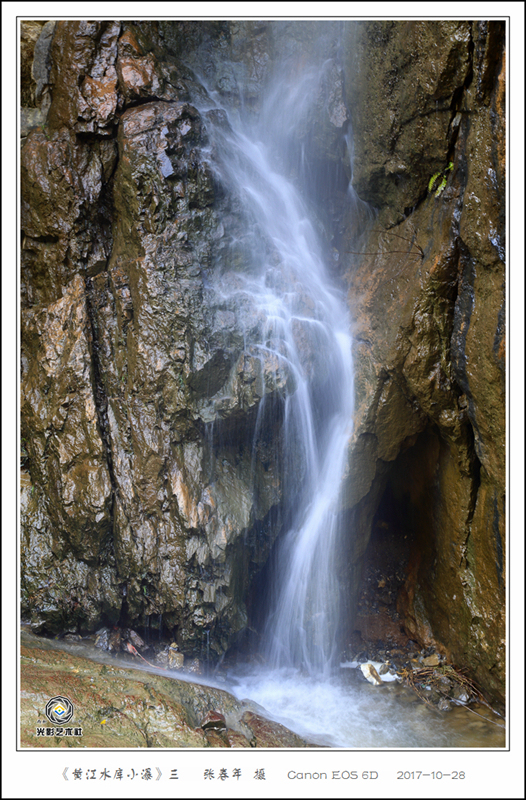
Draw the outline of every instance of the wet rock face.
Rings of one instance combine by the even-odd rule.
[[[40,36],[44,22],[42,21],[21,21],[20,26],[21,39],[20,44],[21,80],[22,91],[21,92],[21,105],[24,107],[36,107],[35,91],[36,87],[33,75],[33,64],[36,44]]]
[[[360,197],[376,207],[389,208],[394,221],[399,221],[401,215],[409,213],[421,199],[430,176],[445,165],[442,161],[454,143],[458,121],[453,119],[463,87],[471,78],[473,68],[470,50],[472,45],[471,22],[445,22],[408,21],[363,23],[347,27],[347,60],[346,65],[349,106],[353,111],[354,155],[353,184]],[[381,58],[371,59],[372,53],[383,54]]]
[[[356,540],[351,557],[351,575],[358,576],[376,514],[382,514],[390,534],[412,549],[397,607],[407,633],[425,645],[434,643],[459,666],[466,668],[492,698],[504,697],[505,501],[505,291],[503,198],[505,187],[504,29],[500,23],[385,23],[362,23],[353,30],[355,49],[348,62],[349,107],[353,110],[355,157],[353,184],[362,197],[377,206],[378,215],[364,250],[374,255],[353,257],[348,271],[349,301],[354,319],[357,419],[349,460],[346,500]],[[429,192],[429,179],[439,171],[439,177]]]
[[[248,535],[257,518],[263,519],[280,497],[274,469],[265,472],[261,463],[251,478],[251,424],[242,413],[257,407],[263,393],[246,387],[244,362],[240,360],[243,340],[235,309],[230,310],[211,284],[205,287],[205,272],[213,268],[213,248],[223,219],[234,216],[216,196],[218,191],[209,167],[200,154],[207,137],[197,109],[187,104],[155,102],[124,112],[119,133],[119,164],[115,176],[114,194],[116,210],[115,243],[105,283],[101,280],[100,330],[104,388],[108,401],[108,427],[116,491],[114,541],[117,570],[126,577],[128,613],[133,617],[160,609],[168,625],[176,625],[181,642],[201,647],[205,636],[221,618],[225,633],[216,632],[213,648],[224,647],[245,623],[241,586],[246,577],[240,535]],[[222,425],[237,433],[234,445],[221,444]],[[260,486],[260,505],[253,507],[254,479]]]
[[[111,525],[111,485],[104,446],[99,429],[93,388],[91,355],[88,338],[87,308],[83,280],[77,275],[68,286],[62,299],[43,308],[34,309],[25,316],[24,339],[35,343],[34,359],[29,360],[23,377],[24,419],[24,433],[34,465],[33,477],[41,485],[47,483],[57,502],[49,506],[51,520],[76,556],[95,563]]]
[[[244,593],[252,573],[261,567],[275,535],[281,488],[277,469],[280,395],[289,381],[274,365],[243,354],[245,330],[261,323],[248,301],[240,305],[228,299],[220,269],[234,259],[240,272],[249,266],[248,255],[233,244],[246,221],[211,166],[205,120],[189,102],[172,57],[163,62],[155,30],[117,23],[57,23],[51,47],[52,102],[45,127],[30,132],[23,146],[23,324],[24,610],[43,631],[94,629],[103,621],[144,624],[153,616],[190,652],[200,653],[207,642],[211,655],[223,653],[246,623]],[[263,394],[276,411],[252,452],[254,428]]]

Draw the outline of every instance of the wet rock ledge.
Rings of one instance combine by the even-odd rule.
[[[21,655],[21,747],[133,748],[284,747],[302,748],[309,746],[304,740],[283,726],[261,716],[255,706],[247,701],[239,701],[226,691],[199,684],[121,666],[94,662],[85,657],[56,649],[45,641],[23,633]],[[66,695],[76,708],[71,725],[82,728],[82,737],[37,737],[36,730],[39,725],[50,726],[43,711],[50,697]]]

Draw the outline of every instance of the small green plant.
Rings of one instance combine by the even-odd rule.
[[[440,175],[440,172],[436,172],[430,179],[428,186],[428,191],[431,191],[436,180]]]
[[[447,179],[446,177],[443,177],[441,182],[435,193],[435,197],[439,197],[446,185]]]
[[[48,142],[52,140],[51,139],[50,133],[47,127],[47,123],[48,122],[44,121],[41,126],[41,128]]]
[[[430,178],[428,185],[428,190],[430,193],[433,189],[438,179],[442,178],[438,186],[435,191],[435,197],[439,197],[443,191],[446,185],[448,176],[447,173],[453,170],[454,164],[450,161],[445,169],[437,172]]]

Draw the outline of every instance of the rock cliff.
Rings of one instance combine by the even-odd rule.
[[[505,87],[504,24],[482,22],[451,22],[363,23],[349,29],[346,68],[347,101],[352,113],[354,149],[353,188],[378,211],[368,242],[360,249],[368,255],[353,255],[346,275],[354,325],[357,402],[356,428],[349,458],[347,499],[352,508],[350,523],[358,539],[352,550],[357,572],[371,533],[379,523],[393,532],[390,546],[407,552],[406,577],[397,599],[403,627],[421,644],[437,643],[459,666],[467,669],[492,696],[503,698],[505,658],[505,215]]]
[[[199,654],[207,642],[216,656],[222,655],[257,616],[258,578],[282,526],[279,397],[290,378],[270,360],[259,371],[244,346],[246,330],[261,323],[250,304],[234,304],[221,292],[222,263],[241,274],[251,266],[243,236],[245,213],[218,170],[211,169],[210,126],[229,125],[218,111],[199,112],[194,99],[205,96],[200,81],[229,101],[257,112],[278,45],[300,55],[315,31],[308,22],[294,29],[287,23],[56,22],[23,25],[22,150],[22,608],[37,630],[49,633],[95,629],[102,623],[140,624],[169,631],[186,651]],[[390,547],[405,553],[397,603],[400,624],[418,642],[437,645],[497,700],[504,697],[505,501],[505,64],[503,23],[479,22],[368,22],[326,27],[327,51],[344,54],[299,140],[312,164],[312,181],[321,188],[315,207],[337,279],[346,282],[353,321],[356,413],[342,502],[349,551],[341,567],[355,604],[366,554],[380,523],[391,532]],[[265,424],[259,419],[262,396],[276,400]],[[352,125],[353,155],[347,153]]]
[[[45,124],[30,131],[22,149],[23,212],[23,360],[22,397],[24,473],[23,608],[43,631],[98,627],[102,618],[114,623],[128,619],[175,632],[184,649],[199,652],[206,642],[220,655],[246,626],[245,587],[262,564],[279,527],[277,512],[282,487],[275,463],[279,450],[272,425],[262,426],[254,464],[252,435],[259,404],[266,388],[267,406],[285,378],[269,359],[260,375],[243,347],[247,329],[260,323],[252,308],[225,300],[213,279],[217,263],[248,262],[241,242],[243,213],[210,169],[205,119],[188,101],[189,92],[174,65],[155,56],[157,31],[119,23],[58,23],[50,49],[52,103]]]

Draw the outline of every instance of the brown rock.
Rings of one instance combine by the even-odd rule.
[[[21,747],[140,747],[206,747],[207,741],[202,730],[195,730],[189,720],[185,702],[195,702],[191,692],[199,694],[199,688],[191,684],[177,685],[172,681],[131,669],[119,668],[118,672],[89,660],[60,651],[37,646],[32,641],[29,646],[23,646],[21,654],[22,707],[21,712]],[[63,738],[36,738],[35,731],[39,719],[43,719],[43,698],[64,694],[72,700],[75,709],[74,724],[82,727],[83,737],[72,737],[70,742]],[[230,695],[224,694],[228,704]]]
[[[356,630],[360,632],[362,640],[376,645],[389,641],[394,644],[403,645],[407,644],[407,636],[401,629],[401,625],[400,620],[394,619],[387,609],[383,607],[378,608],[367,613],[361,611],[355,620],[354,625]]]
[[[254,736],[256,747],[306,747],[307,743],[297,735],[278,723],[267,720],[259,715],[249,711],[246,711],[241,718],[241,722],[248,727]]]
[[[108,651],[116,653],[121,650],[122,642],[122,632],[119,628],[115,628],[110,632],[108,646]]]
[[[111,248],[111,240],[105,215],[109,211],[101,195],[103,185],[115,163],[116,151],[113,141],[99,142],[94,145],[78,142],[74,134],[64,129],[53,138],[40,130],[33,130],[27,138],[21,154],[21,176],[22,184],[21,209],[23,233],[22,250],[23,275],[22,296],[24,306],[52,303],[60,299],[69,282],[81,271],[80,263],[91,273],[99,271],[105,264]]]
[[[256,745],[250,741],[241,733],[228,729],[224,734],[227,740],[230,747],[235,748],[246,748],[251,747]]]
[[[504,698],[504,521],[505,441],[504,362],[505,344],[503,219],[501,213],[504,182],[504,29],[500,23],[430,22],[403,23],[377,22],[356,25],[354,47],[348,49],[348,100],[351,108],[369,107],[374,110],[353,120],[355,155],[359,165],[352,178],[356,190],[381,210],[364,250],[375,255],[349,258],[349,302],[355,327],[356,424],[349,456],[347,501],[354,538],[349,576],[358,575],[377,509],[390,508],[390,519],[411,551],[397,607],[405,630],[422,645],[431,645],[463,667],[495,698]],[[453,164],[439,198],[426,189],[432,173],[445,169],[449,158]],[[443,64],[433,75],[426,53],[433,47],[433,65]],[[477,122],[471,125],[466,111],[477,108]],[[425,107],[431,111],[424,125],[420,115]],[[465,78],[473,68],[473,81],[464,87]],[[407,85],[412,84],[411,98],[404,95]],[[377,105],[366,99],[380,97]]]
[[[168,665],[170,669],[182,669],[184,665],[185,659],[184,654],[178,652],[174,652],[171,647],[168,652]]]
[[[26,343],[31,342],[36,357],[29,362],[22,379],[22,406],[28,451],[32,454],[35,478],[48,486],[46,511],[55,526],[62,531],[63,543],[57,552],[72,550],[78,558],[95,562],[111,527],[111,482],[92,383],[90,343],[90,327],[84,282],[77,276],[68,286],[60,300],[43,309],[37,309],[25,317],[24,334]],[[45,449],[48,455],[41,461]]]
[[[389,207],[399,221],[405,210],[416,207],[420,186],[425,187],[433,173],[444,166],[444,157],[448,150],[449,114],[454,92],[462,87],[471,67],[470,58],[471,27],[469,22],[443,21],[379,21],[354,24],[346,29],[346,80],[348,106],[357,118],[353,120],[353,140],[355,151],[353,183],[359,195],[378,208]],[[373,113],[363,115],[357,109],[374,109]]]
[[[251,75],[242,101],[256,108],[273,57],[267,23],[58,21],[43,53],[28,91],[27,74],[35,32],[24,31],[24,103],[51,85],[52,102],[45,127],[30,131],[22,149],[22,305],[24,480],[22,484],[24,610],[49,631],[99,627],[101,618],[118,621],[125,589],[130,619],[163,614],[164,625],[176,629],[186,653],[201,653],[206,643],[223,653],[247,624],[246,599],[237,587],[248,586],[265,562],[279,525],[268,525],[281,501],[278,421],[253,451],[251,437],[265,385],[292,389],[291,376],[269,357],[259,378],[257,358],[245,352],[244,335],[259,323],[251,305],[228,304],[210,285],[223,262],[242,273],[250,264],[239,245],[246,220],[211,167],[207,131],[213,115],[199,117],[178,77],[177,58],[209,77],[214,90],[238,99],[242,76]],[[319,212],[334,238],[348,280],[354,339],[356,417],[342,502],[352,534],[352,552],[341,560],[342,577],[355,596],[375,514],[388,511],[389,526],[410,551],[398,603],[404,627],[419,642],[446,652],[496,698],[503,699],[505,659],[505,318],[504,295],[505,97],[504,24],[498,21],[419,21],[368,21],[344,29],[345,73],[331,67],[313,119],[300,131],[322,169],[334,161],[351,108],[355,154],[353,189],[379,209],[368,243],[354,247],[352,237],[369,213],[358,200],[353,210],[346,194],[335,213]],[[294,332],[306,371],[323,379],[323,364],[308,328],[298,322]],[[428,191],[429,177],[438,170],[448,178],[440,197]],[[310,45],[313,26],[301,26],[290,53]],[[256,533],[256,523],[271,531],[264,539]],[[350,256],[357,247],[374,255]],[[228,59],[228,76],[217,66]]]
[[[119,103],[117,92],[117,77],[115,66],[117,55],[117,42],[121,27],[120,22],[76,21],[66,22],[62,21],[57,23],[51,51],[52,67],[50,80],[53,85],[53,98],[48,117],[48,124],[52,132],[65,126],[78,132],[96,132],[103,135],[109,135]]]
[[[143,640],[133,629],[127,629],[123,632],[125,636],[132,645],[139,650],[147,649],[147,646]]]
[[[439,666],[440,662],[440,660],[438,654],[434,654],[424,658],[422,662],[424,666],[429,667]]]
[[[225,748],[230,747],[229,741],[223,732],[215,729],[208,729],[204,731],[205,739],[209,747],[216,747]]]
[[[32,73],[32,69],[35,46],[44,25],[46,21],[40,20],[35,21],[25,20],[20,21],[20,70],[21,92],[21,105],[28,107],[36,107],[35,91],[36,85]]]
[[[186,667],[188,672],[198,675],[202,674],[202,666],[200,660],[195,658],[190,660]]]
[[[50,132],[32,131],[23,150],[24,305],[37,308],[24,321],[24,348],[28,358],[24,387],[24,423],[32,430],[28,458],[35,460],[34,481],[46,483],[46,531],[36,551],[35,483],[25,492],[32,515],[23,515],[31,544],[25,564],[37,560],[39,578],[28,578],[29,596],[46,588],[48,601],[32,614],[55,631],[62,613],[70,622],[69,602],[84,624],[99,626],[102,605],[113,620],[119,618],[124,583],[130,618],[164,611],[165,625],[177,625],[187,652],[201,652],[206,631],[221,617],[228,635],[221,647],[226,647],[247,622],[243,598],[234,590],[233,574],[247,567],[242,549],[230,547],[253,523],[252,452],[248,442],[240,462],[238,454],[219,459],[214,488],[202,479],[206,443],[193,422],[201,416],[203,392],[220,391],[228,381],[230,368],[243,348],[243,333],[231,333],[231,322],[220,328],[211,358],[198,348],[206,326],[220,314],[203,306],[203,282],[195,265],[211,258],[212,244],[200,231],[216,229],[224,209],[212,210],[213,180],[199,149],[206,142],[198,112],[188,104],[153,102],[125,112],[121,119],[119,167],[114,175],[115,143],[109,136],[120,102],[113,72],[116,26],[60,23],[54,43],[54,113]],[[50,333],[70,353],[74,326],[78,326],[75,357],[82,346],[88,359],[81,382],[76,376],[72,386],[92,396],[77,411],[64,358],[59,380],[42,375],[47,361],[39,363],[37,353],[49,347]],[[275,449],[270,443],[255,476],[260,485],[258,515],[262,519],[280,498]],[[55,426],[50,442],[69,457],[93,426],[94,441],[82,444],[83,454],[58,474],[52,457],[41,460],[45,426]],[[51,606],[44,575],[56,563],[62,575],[62,588]],[[77,519],[85,510],[98,536],[84,536]],[[69,509],[64,498],[64,483],[70,499],[79,480],[79,507]],[[60,416],[43,419],[41,406],[52,403]],[[96,130],[109,139],[78,138],[77,133]],[[47,325],[60,308],[62,329]],[[65,95],[68,81],[77,86],[82,73],[81,90]],[[102,546],[104,567],[99,571],[92,568]],[[52,396],[42,395],[40,387],[53,380]],[[103,510],[91,495],[98,490],[104,494]],[[245,388],[231,414],[241,413]],[[186,163],[198,164],[195,174],[188,174]],[[255,414],[262,396],[251,396]],[[46,541],[46,561],[43,567],[42,542]],[[152,575],[147,587],[139,575]],[[230,340],[227,356],[221,337]],[[62,556],[73,559],[67,571]],[[68,412],[77,429],[71,434]],[[113,214],[115,241],[109,231]],[[112,524],[106,525],[110,504]]]
[[[219,711],[211,710],[207,712],[204,718],[201,722],[201,727],[206,730],[207,729],[226,729],[227,725],[226,724],[225,717]]]

